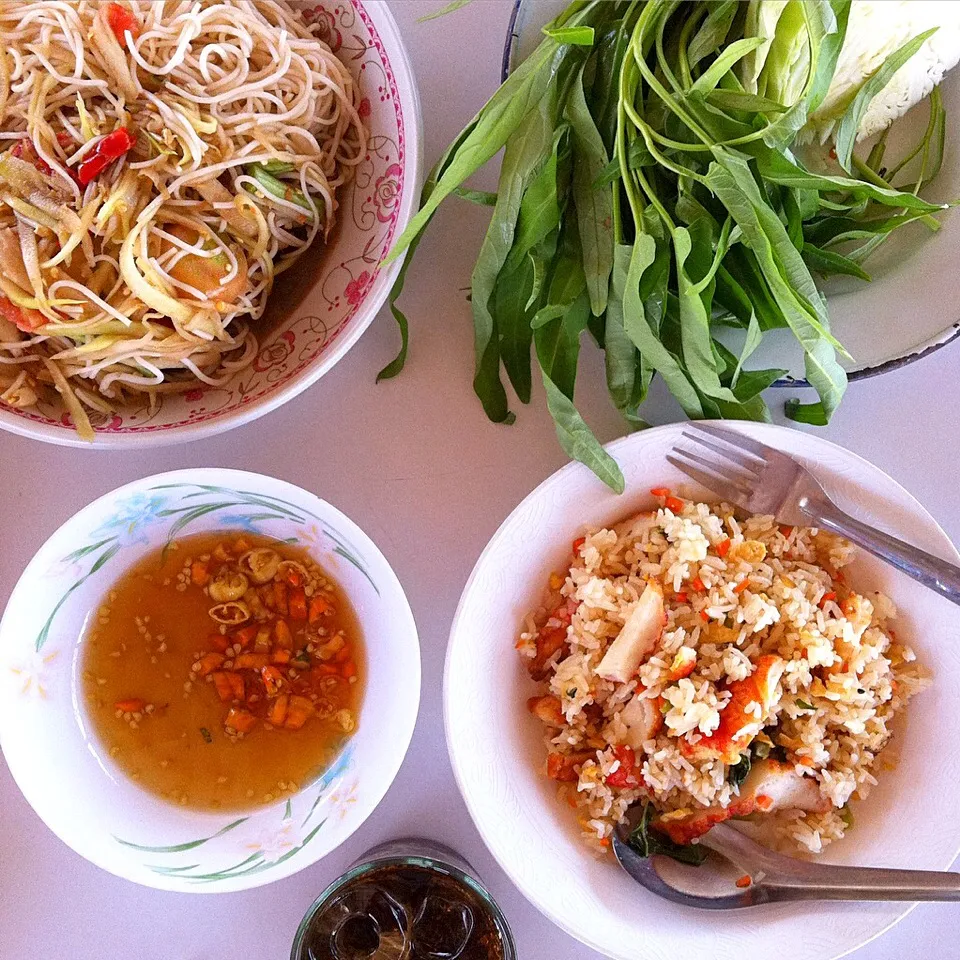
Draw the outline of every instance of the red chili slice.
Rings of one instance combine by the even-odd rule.
[[[95,146],[87,153],[77,169],[77,179],[81,186],[86,186],[114,161],[124,156],[135,144],[135,139],[129,130],[121,127],[101,138]]]

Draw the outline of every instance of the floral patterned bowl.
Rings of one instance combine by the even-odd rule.
[[[340,360],[376,317],[399,270],[400,260],[384,268],[379,264],[415,210],[418,202],[422,123],[414,75],[392,14],[380,0],[326,0],[322,5],[298,0],[298,5],[323,28],[321,35],[354,75],[362,94],[360,110],[370,129],[369,152],[350,187],[341,196],[340,223],[326,247],[305,256],[274,291],[268,313],[276,318],[260,341],[260,351],[253,364],[221,387],[199,386],[184,393],[164,396],[153,410],[144,401],[123,407],[114,415],[90,414],[96,433],[93,446],[114,448],[169,444],[217,434],[250,421],[278,407],[314,383]],[[0,428],[52,443],[89,447],[79,439],[59,398],[49,398],[33,409],[16,410],[0,403]]]
[[[319,860],[350,836],[375,808],[396,776],[412,736],[419,704],[420,664],[416,627],[400,583],[379,550],[353,522],[317,496],[284,482],[249,473],[214,468],[166,473],[129,484],[87,506],[55,532],[29,564],[13,592],[0,626],[0,746],[13,777],[39,816],[68,845],[95,864],[119,876],[157,888],[193,892],[237,891],[284,878]],[[368,679],[357,730],[333,765],[291,798],[240,816],[184,810],[143,791],[100,755],[89,734],[78,693],[80,643],[87,618],[125,568],[178,535],[242,528],[302,544],[337,579],[355,608],[368,643]]]

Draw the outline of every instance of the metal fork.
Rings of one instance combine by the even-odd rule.
[[[687,424],[682,434],[689,447],[675,446],[667,460],[688,476],[721,497],[754,514],[773,515],[781,522],[789,525],[814,526],[839,534],[954,602],[960,605],[960,568],[850,516],[835,505],[812,474],[791,457],[738,432],[699,422]]]

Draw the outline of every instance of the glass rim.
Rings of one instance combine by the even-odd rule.
[[[313,902],[307,910],[298,927],[291,949],[290,960],[300,960],[303,941],[310,924],[325,903],[345,885],[379,868],[390,866],[417,866],[445,873],[465,884],[478,895],[489,910],[504,947],[504,960],[516,960],[517,956],[515,943],[505,916],[494,898],[479,880],[471,876],[454,864],[430,855],[395,855],[378,857],[356,864],[327,886]]]

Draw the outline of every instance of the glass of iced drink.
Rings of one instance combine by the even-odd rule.
[[[301,922],[292,949],[291,960],[516,960],[515,946],[504,916],[467,861],[447,847],[423,838],[393,840],[369,851],[318,897]]]

